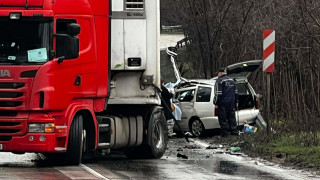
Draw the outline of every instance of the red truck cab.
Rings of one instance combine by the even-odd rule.
[[[141,117],[157,112],[163,113],[157,102],[150,106],[139,106],[141,114],[134,114],[134,118],[118,118],[118,113],[109,113],[107,106],[110,93],[110,84],[112,80],[110,47],[111,37],[111,1],[105,0],[0,0],[0,141],[0,151],[4,151],[17,153],[32,152],[48,154],[56,153],[68,158],[71,164],[78,164],[81,160],[83,153],[90,150],[105,149],[109,150],[123,148],[128,152],[128,156],[133,154],[137,155],[135,147],[140,148],[142,146],[154,144],[144,131],[150,129],[150,116],[146,119]],[[167,141],[164,134],[158,139],[163,145],[158,153],[151,152],[153,157],[162,157]],[[162,116],[160,116],[161,126],[165,129]],[[125,130],[119,129],[120,125]],[[122,133],[127,135],[120,137]],[[135,137],[132,141],[133,133]],[[134,123],[136,127],[132,127]]]

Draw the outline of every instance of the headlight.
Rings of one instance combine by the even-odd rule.
[[[27,132],[34,133],[50,133],[54,132],[54,125],[55,127],[54,123],[32,123],[34,124],[29,124],[29,131]]]

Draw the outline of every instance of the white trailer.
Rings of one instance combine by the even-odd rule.
[[[111,84],[110,95],[105,109],[108,116],[104,114],[99,117],[101,126],[111,126],[112,131],[110,139],[98,141],[102,149],[125,149],[125,154],[129,157],[139,157],[158,158],[162,156],[166,149],[168,139],[167,132],[167,126],[160,98],[155,88],[160,86],[160,50],[159,46],[160,32],[160,7],[159,0],[112,0],[111,37],[111,75],[110,80]],[[99,137],[108,137],[102,133]]]
[[[160,28],[159,0],[112,0],[112,7],[111,34],[111,69],[113,74],[112,81],[111,98],[110,96],[109,104],[159,104],[159,99],[154,97],[155,94],[152,85],[154,84],[158,86],[160,85],[160,52],[159,48]]]

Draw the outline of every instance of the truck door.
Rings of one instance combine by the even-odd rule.
[[[66,60],[59,64],[55,62],[55,95],[60,99],[54,101],[57,108],[62,109],[69,105],[70,101],[76,97],[91,97],[96,95],[97,89],[97,66],[95,50],[95,46],[93,40],[94,39],[92,31],[93,24],[92,23],[93,21],[91,17],[90,18],[73,16],[69,16],[69,18],[65,18],[64,16],[57,15],[55,20],[56,24],[56,34],[65,34],[69,23],[77,23],[81,26],[81,31],[78,36],[80,40],[80,48],[79,46],[80,53],[79,57],[75,59],[70,60]],[[60,46],[58,42],[56,46]]]

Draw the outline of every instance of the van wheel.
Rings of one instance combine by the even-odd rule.
[[[76,115],[74,118],[70,128],[68,144],[66,155],[66,157],[68,160],[68,164],[73,165],[77,165],[81,163],[83,150],[84,142],[86,139],[86,134],[83,128],[83,117],[80,115]]]
[[[202,122],[198,119],[194,119],[191,123],[190,126],[190,130],[193,135],[194,136],[196,137],[203,136],[205,130]]]

